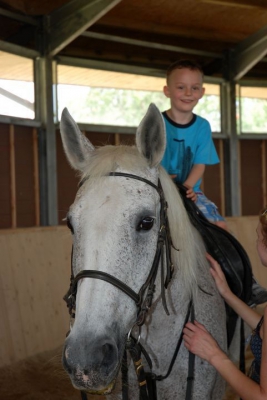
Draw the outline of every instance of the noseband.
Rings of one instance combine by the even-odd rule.
[[[151,306],[155,289],[155,282],[160,265],[161,273],[161,290],[162,304],[167,315],[169,315],[166,300],[165,292],[172,277],[174,267],[171,260],[171,247],[178,251],[172,244],[167,213],[167,204],[159,179],[158,186],[152,182],[142,177],[131,174],[116,172],[111,172],[109,176],[123,177],[140,181],[145,183],[153,187],[158,192],[160,200],[160,227],[158,233],[157,246],[152,266],[146,280],[137,293],[119,279],[103,271],[91,270],[83,270],[74,277],[73,268],[73,263],[71,266],[71,271],[70,288],[64,297],[71,316],[75,318],[75,307],[78,281],[84,278],[100,279],[116,287],[135,301],[137,308],[137,317],[133,326],[139,326],[139,330],[144,323],[147,313]],[[156,375],[152,373],[146,373],[143,368],[141,354],[143,354],[152,370],[152,363],[147,353],[138,341],[131,336],[131,329],[126,342],[126,348],[130,353],[134,363],[140,390],[140,399],[145,400],[157,400],[156,387],[156,381],[160,381],[165,379],[170,375],[173,366],[178,354],[182,341],[183,327],[167,372],[165,375]],[[186,400],[191,398],[194,363],[194,357],[190,352],[189,361],[189,374],[187,380]],[[191,312],[191,319],[194,314],[192,301],[190,301],[183,328],[188,320]],[[128,400],[128,388],[123,386],[123,399]],[[87,177],[81,181],[79,188],[89,178]],[[81,392],[82,400],[87,398],[85,393]],[[125,366],[122,369],[122,375],[125,377]],[[123,365],[128,364],[125,357]],[[150,381],[150,389],[148,386],[148,381]]]

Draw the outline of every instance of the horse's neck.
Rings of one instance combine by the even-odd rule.
[[[147,317],[146,322],[141,335],[142,341],[146,350],[155,361],[155,369],[158,363],[160,366],[158,373],[164,373],[162,369],[166,370],[178,341],[181,334],[189,304],[190,299],[186,299],[179,293],[182,293],[182,289],[179,284],[179,280],[175,279],[170,285],[170,288],[166,292],[167,304],[170,315],[167,315],[163,307],[160,297],[155,296],[156,299]]]

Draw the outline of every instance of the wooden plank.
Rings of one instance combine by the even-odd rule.
[[[17,226],[17,220],[16,199],[16,190],[15,159],[15,140],[14,129],[14,125],[10,125],[9,131],[10,143],[10,182],[11,202],[11,227],[14,228]]]
[[[236,190],[240,190],[242,203],[242,215],[246,216],[249,215],[257,215],[262,207],[262,157],[261,140],[243,140],[239,141],[240,151],[240,156],[238,156],[240,167],[242,173],[240,178],[241,182],[241,188],[236,188]]]
[[[34,188],[34,193],[35,213],[35,226],[40,226],[40,198],[39,177],[39,170],[38,149],[38,140],[37,129],[33,128],[32,136],[33,138],[33,168]]]
[[[262,140],[262,190],[263,202],[262,206],[265,207],[267,204],[267,142],[266,140]]]
[[[15,129],[15,144],[16,166],[16,200],[17,222],[17,226],[23,227],[34,226],[35,224],[35,215],[34,170],[33,138],[32,128],[28,127],[18,126]]]

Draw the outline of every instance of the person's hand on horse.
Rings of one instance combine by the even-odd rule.
[[[192,187],[189,186],[184,184],[185,187],[187,187],[186,196],[187,198],[193,200],[191,201],[196,202],[197,198],[197,196]]]
[[[216,356],[222,358],[226,357],[216,341],[203,325],[196,321],[194,323],[188,322],[183,330],[183,338],[185,347],[191,352],[212,364]]]
[[[210,272],[213,277],[219,292],[223,298],[232,293],[227,282],[224,274],[219,264],[210,254],[206,253],[206,257],[210,264],[211,265]]]

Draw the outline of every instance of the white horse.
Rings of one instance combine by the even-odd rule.
[[[89,399],[94,393],[103,394],[112,392],[104,398],[122,399],[121,367],[126,361],[122,362],[127,336],[134,335],[148,354],[153,364],[153,376],[165,375],[174,357],[174,363],[168,378],[157,381],[157,400],[185,399],[189,364],[189,354],[182,342],[176,358],[174,355],[183,327],[191,298],[196,319],[205,325],[218,342],[222,349],[226,350],[226,323],[225,306],[210,274],[202,239],[190,223],[178,191],[171,179],[160,165],[166,145],[164,121],[157,107],[151,104],[136,133],[136,146],[105,146],[96,149],[82,133],[66,109],[62,113],[61,132],[64,149],[71,166],[81,173],[81,183],[76,198],[67,215],[67,219],[73,238],[72,271],[75,279],[68,295],[69,307],[75,314],[74,323],[66,340],[63,353],[63,364],[76,388],[88,393]],[[219,400],[223,398],[225,387],[223,380],[209,364],[196,357],[191,400]],[[139,399],[138,371],[143,368],[137,366],[137,376],[132,362],[128,355],[128,388],[130,400]],[[172,278],[165,292],[161,287],[161,261],[163,261],[163,274],[172,273]],[[151,268],[156,267],[151,293],[155,291],[151,306],[147,294]],[[160,182],[168,206],[167,213],[168,221],[161,216],[165,203],[158,186]],[[162,231],[173,239],[168,253],[168,239],[162,244]],[[162,247],[160,267],[154,259],[161,243]],[[151,370],[143,354],[142,362],[146,371]],[[145,304],[136,318],[140,307],[136,305],[140,299]],[[137,324],[142,316],[145,322],[138,330]],[[165,312],[164,292],[170,316]],[[174,267],[168,265],[169,251]],[[155,395],[149,398],[156,399]]]

